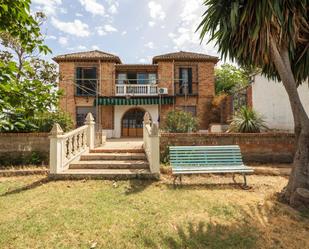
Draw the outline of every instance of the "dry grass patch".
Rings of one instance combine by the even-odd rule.
[[[0,178],[0,248],[89,248],[93,246],[99,248],[238,248],[309,248],[309,222],[306,213],[300,213],[285,206],[275,201],[274,194],[284,187],[288,179],[277,176],[251,176],[247,178],[252,188],[247,192],[232,184],[231,178],[221,176],[199,177],[184,177],[184,184],[181,188],[173,189],[172,180],[169,176],[165,176],[158,182],[142,181],[138,180],[117,182],[93,180],[81,181],[61,181],[49,182],[42,176]]]

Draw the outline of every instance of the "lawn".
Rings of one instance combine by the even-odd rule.
[[[114,182],[97,180],[71,181],[47,181],[44,176],[26,176],[20,177],[0,178],[0,248],[158,248],[309,248],[309,224],[308,213],[300,213],[286,206],[275,201],[275,192],[280,191],[288,179],[277,176],[251,176],[247,179],[253,188],[246,191],[230,183],[232,178],[219,176],[203,177],[186,177],[182,188],[174,189],[171,183],[172,179],[166,176],[160,181],[156,182],[135,180]]]

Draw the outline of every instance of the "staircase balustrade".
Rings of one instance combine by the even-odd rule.
[[[95,140],[95,124],[94,119],[91,113],[88,113],[85,121],[85,125],[65,134],[59,124],[55,123],[50,133],[50,173],[55,174],[59,173],[67,169],[70,163],[75,160],[79,160],[79,158],[83,153],[88,151],[94,148]]]

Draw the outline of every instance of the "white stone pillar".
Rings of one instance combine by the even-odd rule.
[[[151,160],[150,164],[151,168],[151,172],[154,173],[159,174],[160,172],[160,155],[159,140],[159,136],[158,127],[157,123],[153,123],[151,127],[150,142],[151,156]]]
[[[49,161],[50,171],[51,174],[56,174],[61,172],[63,156],[63,146],[62,139],[63,131],[59,124],[55,123],[50,133],[49,140],[50,138],[50,157]]]
[[[87,134],[87,144],[89,148],[90,149],[94,149],[95,145],[95,124],[93,116],[91,113],[88,113],[86,117],[85,125],[89,126],[88,127]]]

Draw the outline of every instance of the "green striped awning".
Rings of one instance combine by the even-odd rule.
[[[133,97],[129,98],[123,97],[100,97],[96,100],[94,101],[94,105],[98,104],[99,105],[155,105],[160,104],[164,105],[169,104],[173,104],[174,102],[174,97],[168,96],[170,97]]]

